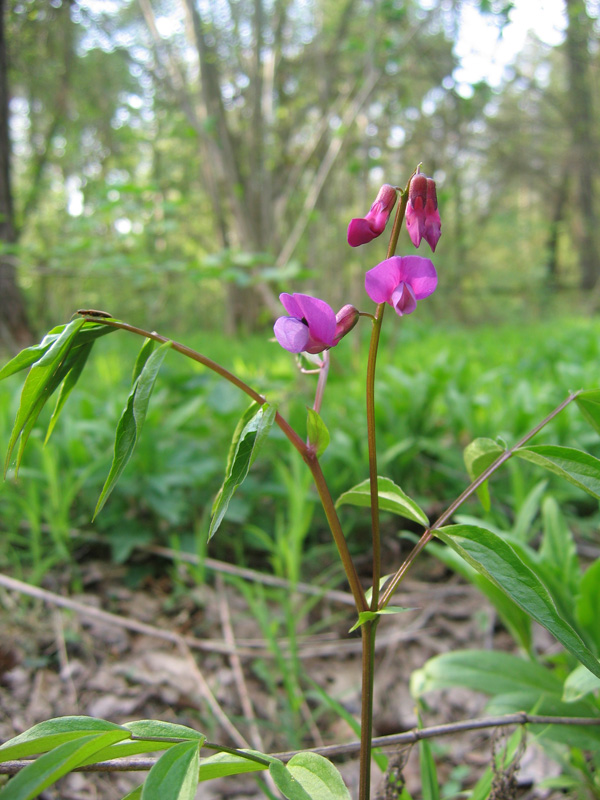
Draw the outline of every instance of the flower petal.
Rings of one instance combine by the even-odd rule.
[[[274,333],[280,345],[285,349],[293,353],[299,353],[306,349],[309,339],[309,327],[298,318],[286,316],[282,316],[275,321],[274,328]]]
[[[398,259],[401,263],[399,271],[397,284],[403,281],[409,284],[414,292],[416,299],[419,300],[427,297],[433,293],[437,286],[437,274],[434,266],[431,260],[423,257],[410,255]]]
[[[434,252],[441,235],[441,222],[438,209],[433,207],[433,205],[428,201],[426,208],[426,216],[423,236],[430,246],[433,253]]]
[[[293,300],[300,313],[295,313],[294,315],[306,321],[308,325],[311,339],[315,342],[321,342],[326,346],[332,346],[334,342],[336,322],[335,314],[330,306],[324,301],[318,298],[302,294],[296,293],[293,296]]]
[[[382,262],[367,272],[365,276],[365,289],[369,297],[376,303],[388,302],[396,286],[401,282],[402,278],[400,274],[402,258],[395,256]]]
[[[279,299],[290,316],[296,317],[300,319],[302,318],[303,314],[300,307],[295,299],[297,296],[296,294],[292,295],[288,293],[280,293]]]
[[[407,206],[405,218],[406,222],[406,227],[412,242],[415,247],[419,247],[421,240],[424,235],[426,223],[426,217],[422,197],[416,197],[414,202],[409,202]]]
[[[356,218],[351,220],[348,227],[347,236],[348,243],[353,247],[356,247],[371,241],[379,235],[378,231],[375,231],[368,220],[364,218]]]
[[[392,294],[389,302],[399,316],[412,313],[417,308],[417,302],[414,291],[408,283],[401,282]]]

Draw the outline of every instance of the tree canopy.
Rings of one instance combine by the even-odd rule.
[[[459,81],[455,42],[460,33],[462,3],[385,0],[109,0],[5,0],[10,138],[2,148],[10,159],[12,181],[2,180],[12,204],[12,233],[3,232],[3,264],[9,259],[25,292],[30,319],[42,326],[82,305],[110,306],[112,314],[137,313],[175,326],[220,324],[227,330],[265,324],[278,312],[277,292],[292,275],[309,291],[321,290],[333,306],[356,299],[347,295],[363,255],[348,251],[344,234],[350,217],[365,214],[381,182],[403,181],[419,161],[438,181],[444,233],[437,258],[457,301],[446,305],[467,319],[494,296],[509,306],[534,290],[594,289],[598,276],[598,109],[597,104],[598,28],[594,10],[579,0],[566,1],[567,26],[564,44],[550,48],[532,34],[500,86]],[[499,37],[510,18],[512,4],[480,1],[479,11],[497,24]],[[174,297],[183,311],[173,315]]]

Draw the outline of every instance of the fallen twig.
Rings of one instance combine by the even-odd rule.
[[[371,745],[376,748],[395,747],[416,743],[421,740],[434,738],[467,731],[504,727],[512,725],[555,725],[600,726],[600,718],[580,717],[559,717],[527,714],[525,711],[511,714],[487,718],[466,720],[419,729],[412,729],[406,732],[374,738]],[[156,762],[157,758],[132,757],[131,758],[100,762],[77,768],[73,771],[95,772],[149,771]],[[360,751],[360,742],[356,741],[351,743],[313,748],[305,752],[313,752],[330,758],[338,756],[354,755]],[[0,763],[0,774],[14,775],[31,763],[31,760],[16,760]],[[285,762],[289,760],[300,751],[285,751],[271,755]]]

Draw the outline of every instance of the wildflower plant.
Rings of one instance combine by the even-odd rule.
[[[498,692],[512,674],[514,685],[528,688],[510,695],[518,705],[509,721],[515,724],[572,725],[573,735],[582,736],[600,721],[600,707],[595,693],[600,685],[600,634],[592,610],[598,608],[597,581],[580,579],[578,604],[573,611],[549,562],[548,554],[570,544],[558,525],[551,525],[551,540],[544,557],[482,525],[452,522],[455,514],[464,502],[476,494],[488,505],[487,480],[510,458],[519,458],[563,478],[594,497],[600,499],[600,460],[575,448],[529,444],[530,440],[567,406],[574,402],[594,429],[600,433],[600,389],[574,391],[513,447],[488,439],[477,439],[465,449],[465,464],[472,483],[432,523],[417,502],[377,469],[375,374],[382,326],[387,304],[396,312],[389,323],[398,325],[438,288],[438,274],[430,258],[395,254],[404,222],[415,247],[425,240],[434,252],[442,232],[434,181],[416,169],[404,189],[384,184],[366,217],[350,221],[347,242],[353,247],[368,245],[382,235],[396,206],[385,259],[365,273],[365,291],[376,308],[362,311],[347,303],[337,314],[324,300],[299,293],[283,293],[280,298],[285,312],[274,324],[276,341],[291,354],[306,353],[318,372],[314,403],[308,411],[307,431],[296,431],[269,398],[208,357],[170,339],[93,310],[78,311],[73,320],[50,331],[39,344],[22,351],[0,371],[0,379],[29,368],[9,445],[5,468],[19,468],[27,440],[46,401],[58,393],[48,432],[49,436],[98,339],[120,330],[145,339],[135,366],[130,394],[117,428],[113,462],[94,513],[99,514],[129,460],[142,429],[152,391],[165,355],[172,350],[205,366],[246,394],[253,402],[240,420],[231,444],[224,481],[213,506],[209,538],[218,531],[234,493],[248,473],[273,425],[277,425],[300,455],[312,476],[356,606],[352,629],[360,629],[362,640],[362,687],[359,800],[370,800],[371,780],[375,640],[380,616],[405,610],[391,604],[396,591],[425,546],[436,537],[439,557],[457,564],[491,600],[531,662],[512,656],[438,657],[416,674],[412,691],[417,699],[433,688],[464,683],[478,668],[492,670],[499,661],[510,665],[493,683]],[[313,751],[300,752],[288,759],[208,741],[202,733],[180,725],[151,720],[119,724],[87,717],[65,717],[40,723],[0,746],[0,763],[15,774],[0,791],[0,800],[24,800],[34,797],[72,769],[153,751],[164,751],[151,768],[143,785],[127,798],[193,800],[199,781],[240,773],[268,771],[272,786],[289,800],[346,800],[351,796],[334,764]],[[334,501],[319,459],[331,440],[320,412],[324,400],[331,351],[360,323],[372,327],[366,370],[365,434],[368,442],[367,478]],[[360,580],[337,510],[340,505],[369,506],[371,515],[371,576],[368,587]],[[389,575],[382,575],[381,509],[423,526],[423,532],[410,553]],[[553,635],[566,652],[561,683],[535,653],[528,620],[535,620]],[[425,730],[406,733],[406,742],[420,741],[424,796],[438,797],[434,763]],[[550,689],[564,686],[567,699],[544,705]],[[600,751],[600,736],[587,736],[596,760]],[[506,764],[518,750],[520,739],[512,737]],[[578,702],[568,714],[569,692]],[[401,782],[397,765],[387,771]],[[477,797],[488,796],[483,785]]]

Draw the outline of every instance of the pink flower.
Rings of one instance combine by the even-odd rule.
[[[348,242],[353,248],[369,242],[380,235],[384,230],[391,212],[395,204],[397,195],[396,188],[388,184],[384,184],[379,191],[375,201],[365,218],[355,218],[349,223],[347,236]]]
[[[399,316],[412,313],[416,309],[417,301],[426,298],[435,291],[437,284],[437,274],[433,263],[428,259],[418,256],[406,256],[402,257],[394,256],[382,262],[367,272],[365,278],[365,289],[370,298],[377,303],[387,302],[391,305]]]
[[[274,326],[274,333],[280,345],[287,350],[294,353],[306,352],[316,354],[335,346],[357,323],[359,316],[357,309],[350,305],[345,305],[336,315],[327,303],[317,298],[302,294],[295,293],[291,295],[283,292],[279,298],[290,316],[284,316],[277,319]]]
[[[409,189],[409,197],[406,212],[406,226],[411,239],[415,247],[419,246],[423,237],[430,246],[433,252],[441,235],[441,222],[438,207],[435,181],[418,172],[411,181]]]

